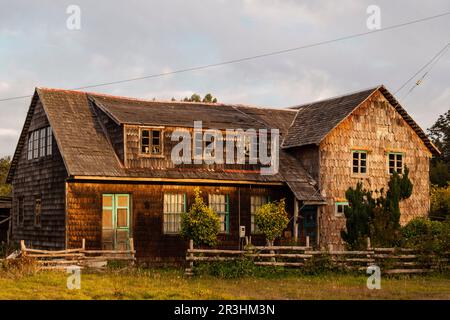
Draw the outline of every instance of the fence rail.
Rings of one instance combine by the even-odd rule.
[[[449,252],[443,257],[437,257],[433,255],[423,256],[413,249],[399,248],[371,248],[369,240],[367,250],[351,251],[338,251],[334,250],[324,251],[313,250],[310,246],[248,246],[243,250],[195,249],[192,241],[190,241],[189,248],[186,253],[187,266],[185,272],[186,275],[193,275],[194,263],[199,262],[227,261],[245,258],[251,259],[255,265],[264,266],[290,267],[297,268],[304,268],[309,261],[310,264],[319,263],[319,259],[329,259],[334,267],[350,270],[361,271],[367,270],[367,266],[374,265],[380,266],[383,272],[387,274],[408,274],[432,272],[443,265],[450,270],[449,262]]]
[[[95,268],[101,268],[105,267],[108,261],[114,260],[127,261],[134,264],[135,260],[135,256],[134,243],[132,238],[129,239],[130,250],[87,250],[85,246],[85,239],[82,239],[82,244],[81,248],[61,250],[45,250],[29,248],[26,247],[24,240],[20,241],[21,250],[20,251],[20,257],[27,257],[35,259],[39,269],[64,269],[70,266],[78,266],[82,268],[88,267]]]

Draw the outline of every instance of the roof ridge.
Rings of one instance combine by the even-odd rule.
[[[312,104],[321,103],[327,101],[345,97],[362,92],[372,90],[370,91],[375,91],[385,86],[382,84],[374,87],[369,87],[365,89],[356,90],[349,93],[343,94],[338,95],[327,98],[322,99],[310,102],[292,106],[287,108],[298,110],[297,108],[299,108],[312,105]]]
[[[181,101],[175,100],[176,101],[168,100],[158,100],[139,98],[127,96],[123,96],[104,93],[85,91],[74,89],[64,89],[56,88],[40,87],[36,87],[37,89],[42,90],[57,92],[70,92],[84,94],[88,96],[93,96],[109,98],[121,99],[131,101],[143,102],[156,103],[169,103],[183,105],[215,106],[236,107],[251,108],[255,109],[268,110],[287,111],[292,112],[296,112],[296,111],[286,107],[278,108],[267,106],[259,106],[247,104],[234,103],[230,103],[216,102],[218,103],[206,102]]]

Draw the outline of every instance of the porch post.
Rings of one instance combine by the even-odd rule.
[[[298,201],[294,196],[294,212],[293,229],[294,241],[297,241],[298,239],[298,222],[297,224],[299,209],[298,205]]]

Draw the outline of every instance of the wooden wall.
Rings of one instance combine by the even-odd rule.
[[[164,261],[177,260],[185,255],[185,251],[188,243],[178,235],[169,235],[163,234],[163,196],[165,192],[187,193],[187,208],[192,204],[194,185],[138,184],[112,183],[80,182],[74,181],[68,183],[67,202],[68,228],[67,232],[69,248],[80,247],[82,238],[85,238],[87,248],[101,248],[101,232],[102,194],[109,193],[115,194],[120,193],[126,193],[131,195],[132,207],[132,234],[138,258],[142,261]],[[270,195],[272,201],[287,196],[287,209],[292,215],[293,199],[287,190],[282,187],[221,186],[204,185],[200,187],[207,204],[208,193],[228,194],[230,207],[230,234],[220,234],[220,247],[224,248],[237,249],[239,241],[239,225],[245,225],[248,236],[250,232],[250,195]],[[252,235],[253,242],[263,244],[265,240],[260,236]],[[239,220],[239,202],[240,204],[240,223]]]
[[[322,246],[326,247],[329,243],[334,245],[334,248],[342,247],[340,232],[345,226],[345,218],[335,216],[334,202],[345,198],[345,191],[351,186],[356,186],[358,181],[362,181],[364,186],[371,190],[386,188],[390,177],[387,170],[387,151],[404,152],[404,163],[410,168],[410,178],[414,186],[412,196],[408,199],[401,203],[401,224],[405,224],[413,218],[420,216],[426,216],[429,210],[429,161],[431,154],[422,141],[413,130],[403,119],[388,102],[381,93],[377,92],[367,101],[355,110],[353,114],[332,131],[320,144],[320,184],[322,195],[326,198],[327,204],[321,208],[319,223],[320,227],[320,239]],[[353,149],[368,150],[368,174],[364,177],[352,175],[352,153]]]
[[[12,183],[13,189],[13,214],[12,235],[14,241],[26,240],[27,244],[35,248],[61,249],[65,247],[65,181],[67,174],[62,158],[53,136],[52,151],[52,155],[27,161],[28,142],[23,148],[19,159]],[[49,123],[41,103],[38,102],[34,110],[34,114],[31,121],[29,132],[48,126]],[[35,197],[39,195],[42,197],[42,203],[41,226],[35,226],[34,221],[34,213]],[[17,226],[17,199],[23,196],[24,206],[24,221],[22,226]]]
[[[140,126],[136,125],[125,125],[125,165],[127,168],[138,169],[147,169],[180,168],[198,168],[200,165],[188,164],[175,165],[171,159],[171,153],[174,146],[178,144],[178,141],[171,141],[172,134],[175,130],[186,131],[190,133],[192,137],[194,136],[193,132],[193,128],[167,127],[164,127],[163,136],[163,156],[143,156],[139,155],[139,148],[140,144],[139,139],[139,130]],[[204,169],[229,169],[252,170],[260,170],[260,165],[250,165],[247,158],[245,164],[209,164],[202,163],[201,168]],[[226,156],[225,148],[226,144],[224,141],[223,146],[224,150],[223,155]],[[223,135],[225,139],[225,133],[223,132]],[[235,158],[237,152],[235,149]]]

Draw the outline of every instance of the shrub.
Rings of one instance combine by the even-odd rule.
[[[430,218],[439,220],[443,220],[450,216],[450,186],[443,187],[439,187],[435,185],[432,185],[430,199],[431,203],[430,214]]]
[[[281,236],[283,232],[286,228],[289,222],[288,214],[285,209],[285,199],[278,201],[270,202],[260,207],[255,213],[255,222],[259,229],[265,236],[269,243],[273,243],[276,238]]]
[[[233,260],[227,261],[220,261],[199,263],[195,265],[194,270],[194,275],[208,275],[226,279],[235,278],[241,278],[247,276],[254,276],[257,268],[254,264],[252,260],[245,258]]]
[[[21,258],[5,260],[0,265],[0,270],[3,276],[8,277],[15,278],[19,278],[24,276],[31,275],[35,274],[38,270],[37,265],[35,259],[26,256]]]
[[[193,240],[196,245],[204,245],[213,246],[217,244],[217,236],[220,231],[220,220],[216,212],[205,204],[202,197],[199,188],[195,188],[194,192],[195,196],[194,202],[187,213],[182,214],[181,219],[181,234],[184,238]]]
[[[423,252],[427,252],[441,254],[445,254],[446,251],[450,250],[450,219],[444,222],[434,221],[424,218],[416,218],[411,221],[401,229],[402,237],[402,245],[409,248],[417,249]]]

